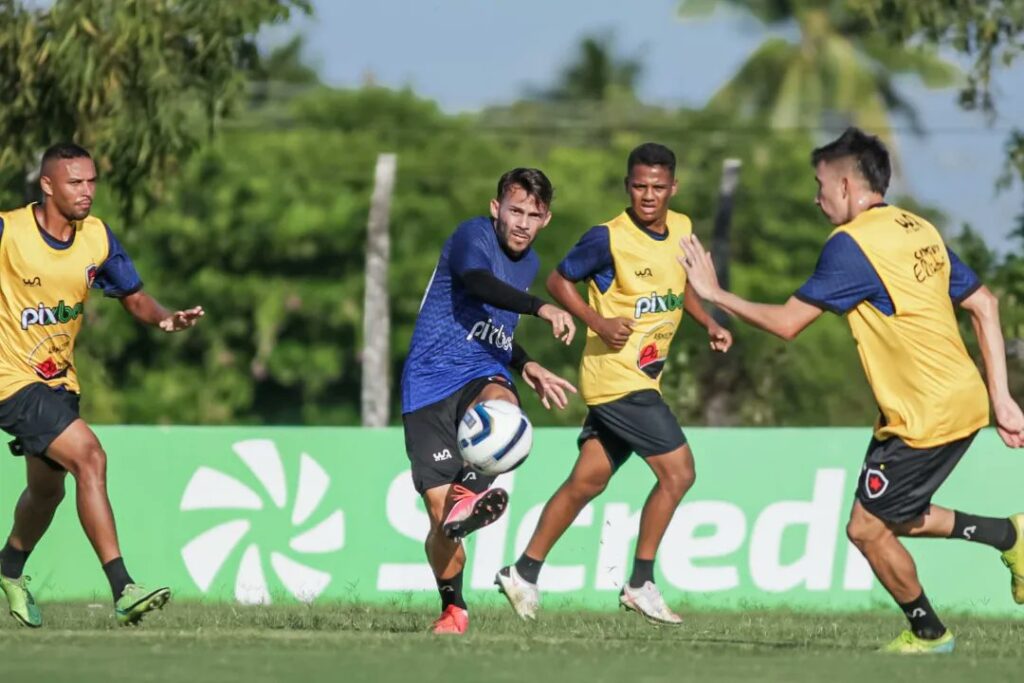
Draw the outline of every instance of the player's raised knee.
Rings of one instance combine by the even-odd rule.
[[[685,468],[662,472],[659,476],[659,486],[668,493],[678,498],[682,498],[686,493],[694,484],[696,479],[695,470],[692,468]]]
[[[94,479],[105,480],[107,459],[105,452],[99,442],[83,447],[73,460],[67,464],[67,469],[77,479]]]

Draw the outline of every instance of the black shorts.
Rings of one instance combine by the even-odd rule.
[[[485,387],[491,384],[499,384],[509,389],[519,397],[515,387],[504,376],[496,375],[472,380],[451,395],[437,402],[403,415],[404,432],[407,455],[412,465],[411,470],[415,490],[422,495],[427,489],[458,483],[476,492],[482,492],[492,484],[495,478],[470,469],[462,460],[458,446],[457,432],[459,423],[471,404]]]
[[[587,439],[597,438],[607,451],[614,472],[635,452],[644,458],[664,454],[676,450],[687,443],[685,436],[677,420],[659,392],[652,390],[641,390],[604,404],[590,406],[577,442],[580,448]]]
[[[871,440],[858,482],[856,495],[862,506],[875,516],[887,522],[896,524],[910,521],[925,513],[930,505],[932,497],[954,469],[976,436],[977,431],[967,437],[935,447],[919,449],[911,447],[895,436],[884,441]]]
[[[54,470],[63,471],[63,467],[47,456],[46,452],[51,443],[79,417],[79,395],[62,389],[54,389],[42,383],[33,383],[19,390],[14,394],[0,402],[0,428],[16,438],[9,445],[12,454],[39,457]]]

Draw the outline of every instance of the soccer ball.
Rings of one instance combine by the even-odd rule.
[[[487,475],[494,476],[511,470],[520,465],[526,459],[532,446],[532,424],[519,406],[504,400],[488,400],[473,406],[466,412],[459,425],[457,435],[460,452],[464,461],[473,468]]]

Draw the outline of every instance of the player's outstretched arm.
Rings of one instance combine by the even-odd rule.
[[[575,334],[575,324],[569,314],[531,294],[506,283],[489,271],[482,269],[472,269],[458,275],[469,295],[487,304],[517,313],[533,315],[547,321],[551,324],[554,336],[569,346]]]
[[[718,282],[711,256],[703,247],[695,234],[681,238],[680,243],[683,253],[678,259],[688,274],[688,282],[701,298],[752,325],[788,341],[793,339],[822,313],[822,309],[792,297],[783,305],[762,304],[748,301],[721,288]]]
[[[550,409],[552,402],[560,409],[566,408],[568,401],[566,392],[577,393],[577,388],[567,380],[551,372],[531,359],[523,347],[513,340],[512,358],[509,367],[514,370],[521,373],[524,380],[538,395],[542,404],[546,409]]]
[[[546,282],[547,289],[553,298],[575,317],[583,321],[588,327],[596,332],[610,348],[617,350],[623,347],[631,334],[634,322],[625,318],[604,318],[588,305],[576,288],[576,284],[564,276],[556,269],[551,272]]]
[[[979,341],[985,367],[987,384],[996,420],[997,431],[1006,445],[1015,448],[1024,447],[1024,415],[1019,405],[1012,397],[1009,390],[1005,353],[1005,343],[1001,328],[997,297],[986,286],[982,286],[961,302],[960,306],[969,312],[976,335]]]
[[[120,299],[123,307],[138,321],[143,324],[157,326],[166,332],[173,332],[189,328],[195,325],[205,313],[201,306],[194,307],[186,310],[170,311],[145,292],[140,290]]]
[[[684,295],[684,311],[708,332],[710,349],[724,353],[728,351],[733,341],[731,332],[717,323],[704,309],[701,303],[701,299],[691,285],[687,282]]]

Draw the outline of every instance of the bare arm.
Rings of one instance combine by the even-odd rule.
[[[748,301],[720,287],[710,254],[706,252],[696,236],[683,237],[680,243],[684,253],[678,259],[688,273],[688,282],[701,298],[752,325],[787,340],[792,340],[804,329],[821,315],[822,309],[792,297],[783,305],[764,304]]]
[[[591,329],[595,331],[610,348],[618,350],[623,347],[631,334],[634,322],[625,318],[605,318],[600,315],[584,301],[573,282],[565,277],[557,269],[552,271],[545,284],[553,298],[575,317],[581,320]]]
[[[200,306],[185,310],[173,312],[165,308],[150,295],[141,290],[120,299],[122,306],[139,322],[145,325],[159,326],[163,330],[167,332],[174,332],[194,326],[204,314],[204,309]]]
[[[960,306],[969,312],[976,335],[982,352],[988,389],[996,420],[997,430],[1006,445],[1013,447],[1024,447],[1024,415],[1009,391],[1004,338],[1001,329],[997,297],[986,287],[982,286],[962,302]]]
[[[714,322],[702,306],[700,298],[689,282],[685,286],[684,303],[684,310],[691,318],[703,328],[708,329],[710,323]]]
[[[708,332],[710,349],[724,353],[728,351],[733,342],[731,332],[717,323],[703,308],[700,297],[688,281],[685,289],[684,300],[684,310],[700,325]]]
[[[793,339],[822,314],[822,309],[792,297],[784,304],[780,305],[750,302],[732,293],[719,289],[707,300],[731,314],[752,325],[788,341]]]
[[[593,330],[604,320],[595,310],[590,307],[577,290],[575,283],[567,279],[557,270],[553,270],[547,278],[546,287],[551,295],[564,309],[583,322]]]

